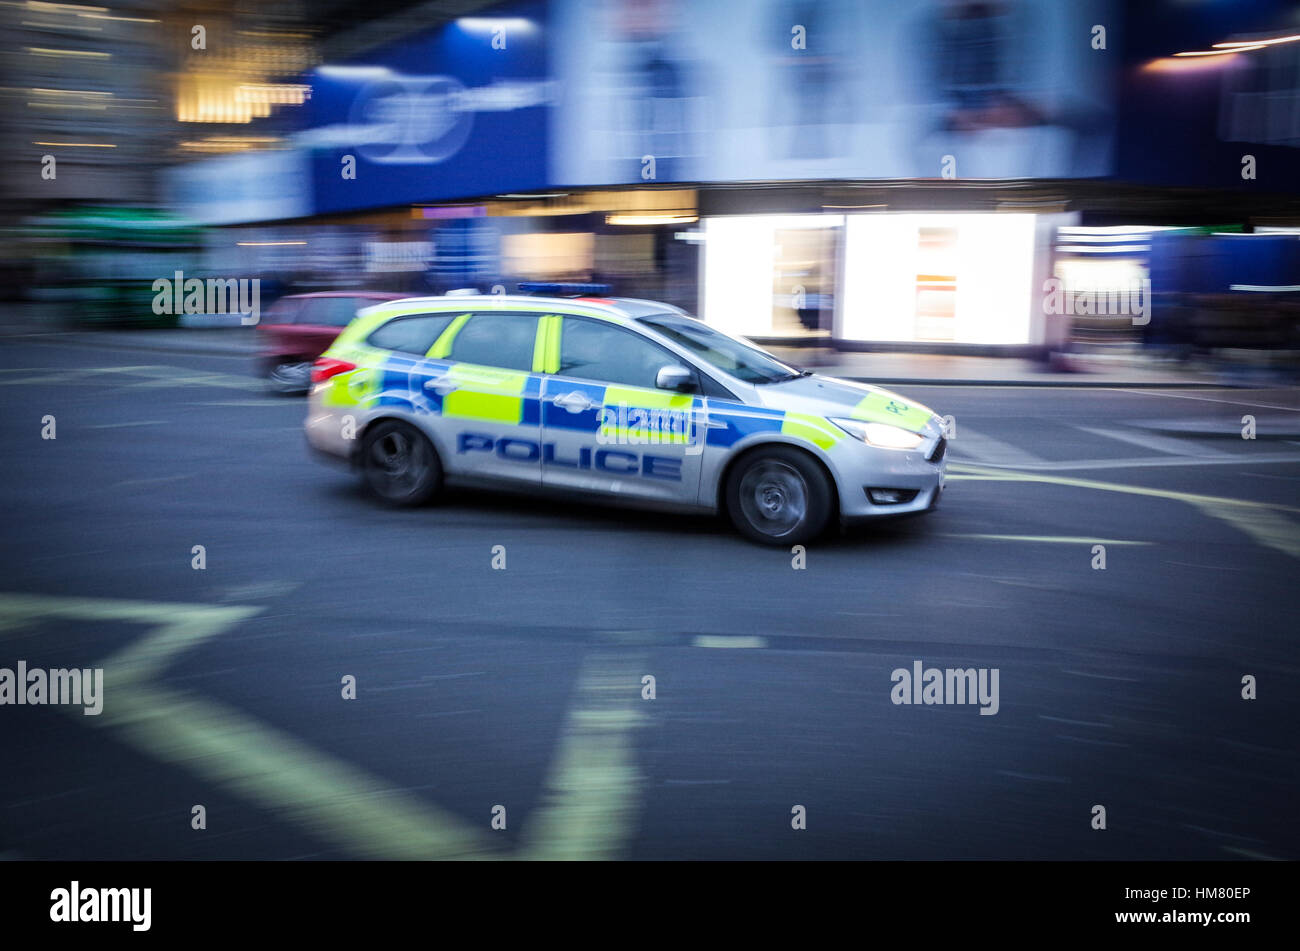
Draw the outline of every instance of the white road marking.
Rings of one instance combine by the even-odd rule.
[[[91,425],[84,427],[87,429],[109,429],[130,427],[167,424],[170,421],[156,420],[144,420],[146,421],[123,422]]]
[[[1151,433],[1101,427],[1085,426],[1075,424],[1073,428],[1095,435],[1138,446],[1154,451],[1178,456],[1211,457],[1220,457],[1232,455],[1222,450],[1188,439],[1179,439],[1162,436]]]
[[[1119,391],[1140,395],[1185,399],[1219,403],[1237,406],[1246,406],[1294,412],[1300,412],[1300,407],[1258,403],[1241,400],[1219,399],[1191,394],[1173,393],[1162,390],[1123,389]]]
[[[1025,542],[1082,545],[1102,544],[1116,546],[1145,546],[1155,544],[1148,541],[1107,539],[1084,536],[1045,536],[973,533],[942,533],[941,537]]]
[[[692,647],[709,648],[737,648],[760,649],[766,647],[766,641],[763,637],[697,635],[692,642]]]
[[[1041,457],[1012,445],[964,426],[959,426],[957,433],[949,442],[949,455],[957,457],[969,457],[974,461],[989,464],[1018,465],[1032,465],[1044,463]]]

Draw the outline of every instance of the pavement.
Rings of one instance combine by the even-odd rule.
[[[1181,422],[1300,417],[1296,388],[910,386],[902,392],[955,419],[944,505],[927,516],[829,536],[796,553],[748,544],[722,521],[462,491],[431,507],[399,512],[375,504],[348,474],[308,459],[301,435],[303,401],[268,395],[240,355],[103,346],[95,339],[8,339],[1,349],[0,461],[0,666],[103,668],[103,713],[35,705],[0,707],[0,857],[40,859],[569,858],[692,859],[1300,859],[1295,723],[1300,722],[1295,581],[1300,549],[1300,441],[1261,430],[1256,440],[1176,431]],[[895,704],[897,672],[934,667],[998,672],[998,704]]]
[[[1061,386],[1137,387],[1249,386],[1295,380],[1285,371],[1266,365],[1220,363],[1215,365],[1179,365],[1128,351],[1115,355],[1094,353],[1059,355],[1052,365],[1023,358],[880,352],[856,353],[825,348],[769,348],[782,359],[826,375],[881,384]],[[0,334],[9,339],[55,339],[86,346],[156,352],[253,358],[259,346],[255,329],[242,327],[72,331],[10,323]]]

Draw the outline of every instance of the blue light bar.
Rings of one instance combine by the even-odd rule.
[[[517,286],[521,293],[546,296],[603,296],[609,294],[612,285],[595,283],[520,282]]]

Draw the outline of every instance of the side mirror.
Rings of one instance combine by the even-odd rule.
[[[658,370],[656,378],[656,388],[681,392],[692,392],[695,388],[692,372],[685,367],[678,365],[665,365]]]

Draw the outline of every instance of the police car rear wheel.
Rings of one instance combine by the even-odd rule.
[[[729,514],[737,528],[748,537],[763,543],[784,545],[805,542],[819,535],[825,528],[831,513],[832,494],[828,479],[818,465],[798,450],[785,447],[774,447],[757,451],[739,462],[729,475],[727,495]]]
[[[361,450],[361,466],[365,482],[372,492],[384,501],[394,505],[412,506],[428,501],[441,486],[442,472],[436,452],[426,437],[412,426],[398,422],[381,422],[366,433]]]

